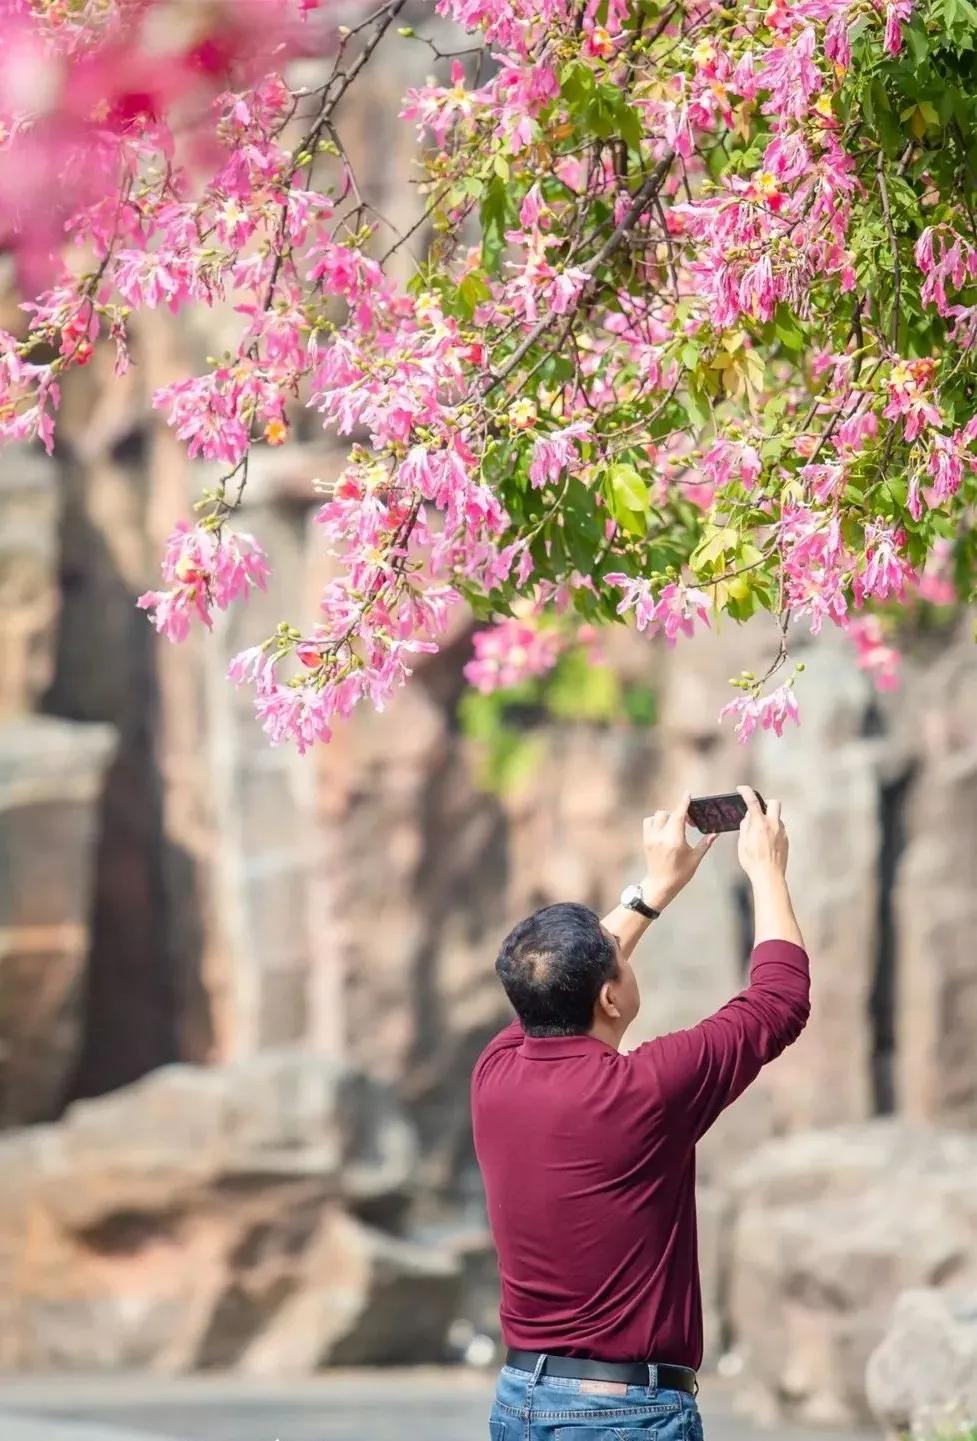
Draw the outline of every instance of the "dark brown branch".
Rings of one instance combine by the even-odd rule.
[[[592,280],[595,272],[618,248],[659,192],[674,156],[670,150],[636,193],[628,212],[595,255],[580,267]],[[538,322],[501,368],[491,376],[483,393],[487,395],[506,379],[558,317],[551,313]],[[591,287],[589,283],[582,288],[575,310]]]

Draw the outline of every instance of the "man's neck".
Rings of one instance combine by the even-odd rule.
[[[599,1018],[594,1022],[589,1034],[615,1050],[619,1050],[623,1039],[623,1034],[610,1022],[604,1018]]]

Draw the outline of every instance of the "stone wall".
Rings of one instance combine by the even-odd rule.
[[[809,646],[800,730],[744,748],[714,722],[731,672],[757,664],[770,639],[764,626],[721,633],[668,653],[624,634],[613,643],[616,664],[656,687],[661,720],[652,730],[567,723],[544,732],[538,767],[516,794],[484,794],[455,712],[469,636],[462,627],[383,716],[363,713],[325,749],[305,759],[266,747],[246,700],[222,679],[227,658],[285,616],[309,615],[325,564],[310,526],[309,481],[337,464],[327,446],[310,443],[272,454],[256,466],[242,522],[262,536],[277,563],[273,588],[181,651],[157,641],[131,601],[152,579],[158,539],[194,484],[168,437],[152,427],[133,392],[129,418],[46,469],[5,462],[12,513],[30,521],[6,527],[23,588],[5,623],[19,681],[0,740],[0,831],[14,860],[0,893],[4,1123],[54,1120],[67,1100],[123,1085],[169,1061],[242,1064],[284,1045],[371,1072],[395,1092],[416,1138],[417,1160],[394,1222],[372,1239],[347,1237],[364,1293],[373,1295],[375,1250],[424,1235],[444,1307],[485,1325],[493,1306],[465,1098],[472,1059],[507,1012],[490,964],[503,931],[536,904],[569,895],[606,908],[640,865],[640,816],[683,784],[708,792],[746,779],[782,799],[790,825],[797,908],[814,957],[814,1015],[801,1040],[710,1133],[700,1149],[704,1280],[712,1359],[731,1346],[757,1407],[838,1418],[860,1409],[854,1359],[837,1394],[823,1395],[807,1373],[840,1349],[863,1358],[900,1286],[931,1283],[940,1266],[875,1268],[873,1306],[862,1315],[847,1292],[840,1310],[797,1311],[812,1284],[785,1262],[805,1226],[855,1227],[850,1250],[817,1262],[842,1268],[876,1232],[903,1235],[893,1215],[929,1214],[873,1178],[855,1226],[826,1171],[816,1213],[757,1205],[729,1180],[755,1150],[896,1114],[929,1126],[977,1126],[977,1063],[974,1056],[974,727],[977,656],[966,634],[938,636],[911,659],[903,692],[877,698],[838,637]],[[644,1002],[632,1041],[694,1021],[739,988],[749,951],[749,909],[731,841],[724,842],[637,955]],[[268,1370],[288,1351],[289,1319],[323,1309],[280,1270],[245,1343],[223,1335],[234,1305],[221,1301],[209,1342],[226,1361]],[[212,1286],[233,1299],[259,1283],[232,1260],[249,1211],[223,1233]],[[123,1294],[156,1246],[154,1223],[111,1263]],[[156,1364],[199,1364],[198,1342],[159,1351],[151,1326],[140,1355]],[[135,1130],[154,1126],[137,1086],[126,1104]],[[152,344],[155,377],[173,363],[163,331]],[[307,1364],[347,1354],[324,1339]],[[29,1355],[57,1362],[61,1342]],[[763,1356],[795,1379],[781,1386]],[[106,1278],[79,1258],[79,1276]]]

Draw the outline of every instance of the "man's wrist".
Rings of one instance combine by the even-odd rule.
[[[748,872],[748,878],[754,891],[767,891],[786,887],[786,873],[776,862],[771,862]]]
[[[647,875],[640,883],[640,887],[644,903],[649,907],[659,912],[665,909],[676,894],[675,888],[665,885],[662,881]]]
[[[782,895],[787,889],[787,877],[781,867],[772,863],[767,866],[759,866],[757,870],[748,873],[748,879],[755,896],[769,896]]]

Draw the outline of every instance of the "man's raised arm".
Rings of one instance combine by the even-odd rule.
[[[657,811],[643,821],[643,841],[647,873],[640,885],[641,900],[647,908],[660,912],[688,883],[717,837],[709,835],[693,847],[687,841],[687,815],[691,794],[683,793],[674,809]],[[629,958],[652,919],[621,903],[602,919],[602,926],[617,939],[623,956]]]
[[[637,1049],[658,1073],[663,1097],[676,1108],[677,1132],[696,1139],[710,1127],[720,1112],[743,1092],[766,1063],[774,1059],[801,1034],[809,1014],[809,968],[786,880],[788,842],[777,801],[770,801],[765,815],[753,791],[740,787],[748,808],[740,829],[738,855],[753,889],[755,936],[748,987],[719,1010],[692,1028],[672,1033]]]

